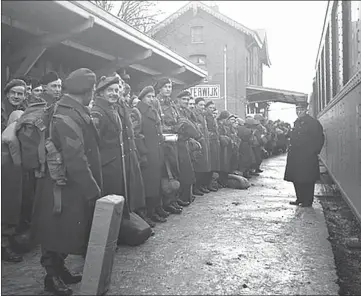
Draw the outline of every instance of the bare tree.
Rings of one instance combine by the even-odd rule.
[[[98,5],[104,9],[114,14],[122,20],[131,26],[145,33],[146,32],[159,21],[158,18],[163,12],[158,9],[158,1],[116,1],[102,0],[100,1],[93,1]]]

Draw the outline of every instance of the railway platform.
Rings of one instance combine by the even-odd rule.
[[[316,197],[313,208],[302,208],[289,205],[289,201],[294,200],[293,184],[282,181],[287,156],[283,155],[263,161],[264,172],[251,180],[252,186],[247,190],[222,189],[218,192],[198,197],[193,204],[183,210],[182,215],[172,215],[166,223],[156,225],[155,234],[144,244],[137,247],[119,247],[115,259],[110,289],[106,295],[141,295],[147,294],[170,295],[210,295],[214,294],[247,295],[338,295],[338,285],[333,253],[328,239],[328,232],[322,208]],[[16,264],[2,263],[2,294],[22,295],[27,294],[42,294],[44,272],[39,263],[40,253],[38,249],[26,255],[23,262]],[[75,256],[68,256],[67,265],[73,271],[81,271],[84,263],[83,259]],[[72,287],[76,295],[80,286]]]

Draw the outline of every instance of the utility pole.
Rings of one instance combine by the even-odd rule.
[[[225,45],[224,48],[224,105],[226,111],[227,109],[227,45]]]

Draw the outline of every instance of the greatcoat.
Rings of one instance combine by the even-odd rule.
[[[320,173],[318,156],[324,144],[324,137],[323,128],[319,121],[307,114],[306,115],[296,120],[291,134],[290,147],[287,157],[287,163],[285,173],[284,180],[299,183],[315,183],[320,177]]]
[[[213,113],[207,110],[206,113],[205,117],[209,134],[210,150],[210,161],[211,171],[219,171],[220,169],[220,146],[218,129],[218,125],[216,120],[213,115]]]

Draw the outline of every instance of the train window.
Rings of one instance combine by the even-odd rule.
[[[360,52],[361,50],[360,35],[361,23],[360,19],[361,11],[361,1],[351,1],[347,3],[348,7],[347,12],[347,34],[347,47],[346,47],[348,59],[348,78],[351,78],[361,67],[361,56]]]

